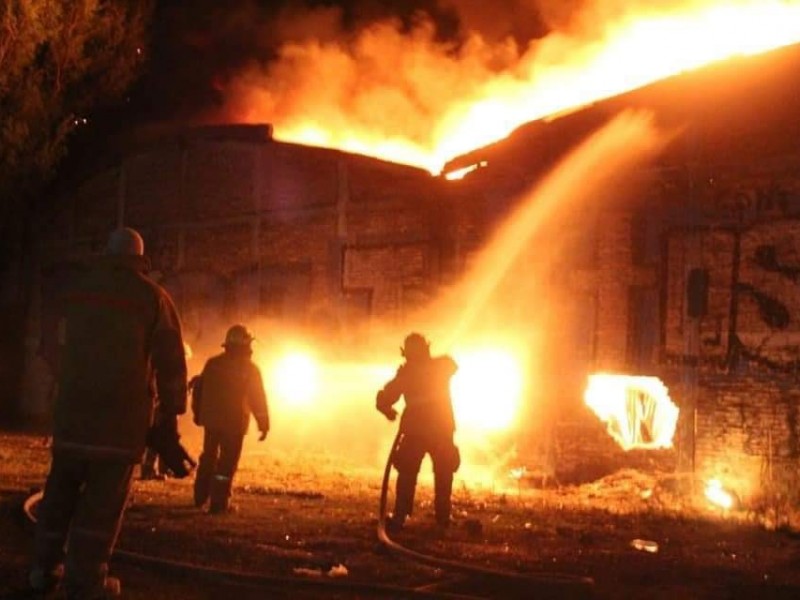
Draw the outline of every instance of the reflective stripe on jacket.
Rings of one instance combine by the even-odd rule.
[[[103,456],[139,461],[144,451],[146,434],[153,418],[154,404],[152,381],[155,380],[161,411],[167,414],[182,414],[186,408],[186,365],[180,323],[175,307],[167,292],[142,273],[146,264],[144,257],[104,256],[80,277],[64,296],[59,383],[54,419],[54,447],[91,456]]]

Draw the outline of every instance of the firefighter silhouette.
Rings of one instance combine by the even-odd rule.
[[[242,325],[234,325],[228,330],[223,346],[224,352],[207,360],[201,375],[191,381],[192,397],[192,409],[195,423],[204,428],[203,450],[199,460],[194,487],[194,501],[196,506],[200,507],[210,500],[210,514],[226,513],[231,508],[229,503],[233,478],[239,463],[244,437],[247,431],[251,413],[256,420],[260,434],[259,441],[264,441],[269,431],[270,425],[267,401],[259,368],[251,360],[253,335]]]
[[[120,580],[107,576],[109,562],[121,524],[135,466],[141,460],[156,411],[163,429],[170,429],[177,445],[177,416],[186,410],[186,367],[179,316],[168,293],[145,274],[149,268],[142,238],[137,231],[123,227],[111,233],[105,253],[67,286],[59,321],[59,372],[55,407],[51,465],[38,515],[34,548],[34,562],[29,578],[32,589],[39,594],[53,594],[63,584],[68,598],[93,598],[120,594]],[[153,385],[161,401],[154,407]]]
[[[393,451],[392,463],[397,472],[396,492],[394,512],[388,522],[389,528],[396,531],[402,528],[408,516],[412,514],[417,480],[423,458],[428,453],[433,463],[435,494],[434,504],[436,523],[441,528],[447,527],[450,521],[453,476],[460,465],[460,454],[453,441],[455,422],[450,391],[450,380],[457,370],[456,362],[449,355],[431,357],[429,342],[420,333],[411,333],[405,339],[400,352],[406,361],[398,368],[395,376],[377,393],[375,408],[393,422],[398,414],[394,406],[403,396],[405,405],[400,421],[398,442]]]

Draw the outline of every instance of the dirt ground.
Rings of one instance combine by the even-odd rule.
[[[123,579],[123,598],[335,598],[423,597],[556,598],[800,598],[800,536],[788,529],[768,531],[755,516],[742,510],[723,514],[686,495],[665,476],[627,470],[590,484],[541,490],[523,485],[504,490],[479,488],[458,480],[454,494],[454,524],[444,537],[436,535],[431,514],[431,491],[428,478],[420,483],[417,514],[396,540],[404,547],[425,555],[484,568],[536,575],[536,579],[523,582],[469,577],[440,565],[417,562],[388,551],[377,542],[376,530],[382,473],[327,456],[277,456],[264,449],[244,455],[235,488],[236,513],[213,517],[191,506],[191,481],[136,482],[111,570]],[[0,598],[26,598],[26,573],[31,547],[31,528],[22,511],[23,500],[42,486],[50,456],[40,437],[19,433],[0,433]],[[655,542],[658,550],[650,552],[632,547],[634,538]],[[591,578],[593,584],[577,583],[578,578]]]

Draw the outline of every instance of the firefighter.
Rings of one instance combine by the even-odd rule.
[[[244,325],[234,325],[228,330],[223,344],[224,352],[208,359],[200,375],[192,380],[192,410],[195,423],[204,428],[203,449],[199,460],[194,487],[194,502],[197,507],[202,507],[210,500],[209,513],[214,514],[226,513],[231,509],[230,501],[232,482],[240,457],[251,414],[255,419],[260,432],[259,441],[265,440],[270,428],[267,398],[265,393],[259,368],[251,359],[253,337]]]
[[[52,459],[37,520],[30,583],[35,592],[48,593],[63,585],[67,598],[102,598],[120,594],[119,580],[108,576],[108,563],[119,532],[135,466],[141,461],[155,410],[151,382],[154,378],[159,398],[160,418],[177,431],[177,415],[186,412],[186,370],[180,322],[175,306],[166,291],[144,274],[149,267],[141,236],[134,229],[122,228],[111,233],[105,253],[71,284],[65,296],[59,327],[60,361],[57,396],[55,401]]]
[[[397,472],[395,509],[388,523],[390,529],[396,531],[402,528],[408,516],[412,514],[417,479],[424,456],[429,453],[433,464],[435,491],[434,509],[437,526],[442,530],[449,525],[453,476],[460,465],[460,454],[453,440],[455,423],[450,392],[450,381],[457,369],[455,361],[447,355],[431,357],[429,342],[420,333],[411,333],[405,338],[401,353],[406,360],[398,369],[395,376],[377,394],[376,409],[393,422],[398,414],[393,406],[404,396],[405,407],[400,422],[398,443],[393,452],[392,462]]]

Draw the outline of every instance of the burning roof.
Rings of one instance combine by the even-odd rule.
[[[273,122],[277,139],[342,149],[424,167],[437,174],[446,161],[468,150],[500,140],[524,123],[571,110],[726,58],[756,54],[800,41],[800,2],[796,0],[677,0],[671,3],[629,2],[586,2],[562,20],[550,20],[551,32],[537,40],[492,39],[464,19],[457,39],[443,39],[435,21],[424,13],[407,22],[397,19],[375,20],[355,32],[331,34],[331,14],[325,36],[294,36],[280,46],[277,60],[255,62],[228,78],[222,87],[226,102],[220,118],[237,122]]]
[[[530,174],[532,168],[545,170],[588,133],[627,107],[653,111],[661,125],[677,128],[691,127],[695,139],[716,137],[727,141],[724,148],[713,148],[696,143],[692,151],[706,153],[727,161],[737,146],[754,136],[767,137],[759,143],[759,150],[776,153],[792,146],[800,133],[800,128],[794,116],[800,109],[800,103],[791,91],[800,63],[800,44],[751,57],[739,57],[669,78],[547,121],[541,120],[522,125],[506,139],[462,155],[447,163],[444,169],[445,173],[482,163],[505,175],[518,171]],[[781,135],[761,136],[766,131],[780,132]],[[765,148],[767,143],[774,145],[773,149]],[[685,150],[676,146],[678,154]]]

